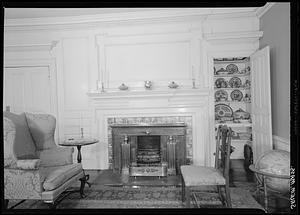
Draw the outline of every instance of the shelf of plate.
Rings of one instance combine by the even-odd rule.
[[[237,73],[233,74],[229,74],[217,75],[219,74],[215,75],[214,76],[215,79],[222,77],[245,77],[250,76],[250,73],[240,74],[235,74]]]
[[[246,59],[236,60],[214,60],[214,64],[229,64],[234,63],[232,64],[241,63],[247,63],[251,60],[248,58],[244,58]]]
[[[248,122],[244,123],[238,123],[228,122],[220,123],[216,122],[215,125],[215,127],[218,127],[220,125],[227,125],[229,127],[234,127],[232,128],[237,127],[252,127],[252,123]]]
[[[250,90],[250,87],[246,87],[234,88],[219,88],[215,87],[214,90]]]
[[[228,104],[226,105],[233,104],[240,104],[247,103],[251,103],[251,101],[215,101],[215,104]]]

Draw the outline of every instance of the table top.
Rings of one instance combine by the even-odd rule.
[[[98,142],[100,141],[94,138],[70,138],[66,140],[59,144],[59,145],[64,146],[80,146],[93,144]]]

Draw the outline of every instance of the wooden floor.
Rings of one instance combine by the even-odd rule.
[[[133,186],[137,187],[142,186],[181,186],[181,180],[179,176],[157,177],[133,177],[123,176],[119,173],[115,173],[111,170],[85,170],[86,174],[89,174],[90,178],[89,181],[93,185],[120,186]],[[236,160],[231,160],[230,179],[230,187],[244,185],[250,185],[253,187],[255,184],[255,176],[252,171],[244,169],[244,163],[242,159]],[[289,212],[289,201],[282,199],[276,198],[271,196],[269,199],[269,212],[273,213],[282,212]],[[263,207],[264,205],[263,198],[257,199],[257,200]]]

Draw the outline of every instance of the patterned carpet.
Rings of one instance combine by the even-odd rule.
[[[86,188],[85,192],[86,196],[85,198],[81,199],[78,192],[72,193],[60,202],[60,204],[56,207],[59,209],[70,209],[115,208],[183,208],[184,206],[181,201],[181,187],[142,187],[138,188],[124,187],[112,187],[95,185],[90,188]],[[255,200],[247,190],[233,187],[231,190],[232,208],[252,208],[263,209]],[[28,200],[15,208],[17,209],[48,209],[47,205],[40,201]],[[221,203],[215,195],[210,194],[204,195],[202,193],[200,197],[201,205],[212,204],[209,208],[220,207],[216,205]]]

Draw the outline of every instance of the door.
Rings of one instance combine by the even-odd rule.
[[[4,99],[4,106],[9,106],[11,112],[18,113],[24,112],[39,113],[53,113],[52,107],[50,82],[49,67],[9,67],[5,68]]]
[[[273,146],[272,141],[272,135],[271,112],[271,102],[270,79],[270,61],[269,48],[268,46],[258,51],[251,56],[250,55],[251,67],[251,79],[252,87],[251,85],[252,108],[251,112],[252,112],[253,152],[254,164],[258,157],[267,151],[272,150]]]

